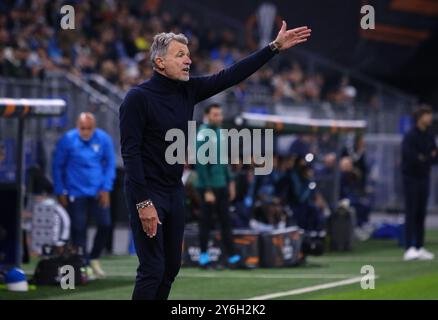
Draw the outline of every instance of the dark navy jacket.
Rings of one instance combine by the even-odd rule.
[[[230,67],[210,76],[198,77],[192,77],[186,82],[173,80],[155,72],[150,80],[132,88],[127,94],[120,108],[120,118],[121,150],[126,172],[125,186],[133,195],[136,201],[140,202],[148,199],[150,190],[159,190],[168,192],[180,186],[183,169],[183,164],[177,164],[171,165],[166,162],[165,153],[167,147],[174,141],[165,141],[166,132],[170,129],[177,128],[183,131],[187,140],[188,123],[192,118],[194,105],[244,80],[256,71],[276,54],[267,46],[266,46]]]
[[[402,144],[402,171],[404,175],[416,178],[425,178],[429,177],[431,165],[438,163],[438,156],[432,157],[431,153],[434,150],[438,152],[434,137],[429,131],[422,131],[415,127],[404,136]]]

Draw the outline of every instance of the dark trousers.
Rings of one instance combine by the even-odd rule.
[[[227,188],[212,188],[215,198],[215,203],[206,203],[204,197],[205,189],[199,189],[201,196],[201,203],[200,232],[200,246],[201,252],[207,252],[209,236],[213,220],[213,216],[216,212],[220,223],[222,240],[227,255],[232,256],[235,252],[232,237],[232,230],[231,219],[228,212],[229,206],[228,192]]]
[[[88,214],[92,213],[95,219],[97,227],[97,231],[94,240],[92,250],[89,256],[89,259],[95,259],[100,256],[106,244],[109,234],[111,225],[110,210],[109,208],[102,208],[99,204],[97,197],[69,197],[68,202],[67,211],[69,214],[71,221],[71,239],[73,246],[82,247],[86,255],[87,224]]]
[[[184,229],[184,199],[183,188],[180,187],[171,192],[165,193],[154,191],[149,193],[162,225],[158,225],[156,237],[149,238],[144,231],[135,206],[136,202],[129,190],[129,187],[125,187],[125,195],[129,211],[130,221],[136,252],[139,262],[134,290],[132,296],[132,300],[167,300],[173,283],[181,265],[182,246]]]
[[[403,180],[405,204],[405,230],[406,248],[413,246],[420,248],[424,246],[425,220],[427,209],[427,204],[429,192],[429,177],[422,178],[406,176],[403,176]]]

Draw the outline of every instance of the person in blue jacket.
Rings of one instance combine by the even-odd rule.
[[[93,247],[88,257],[90,265],[97,277],[104,277],[105,273],[102,269],[98,259],[108,239],[111,225],[110,212],[110,195],[115,177],[115,156],[113,143],[111,137],[104,131],[96,127],[96,121],[93,113],[81,113],[77,120],[77,128],[67,131],[58,142],[55,149],[52,166],[55,193],[58,197],[59,201],[67,210],[71,218],[71,241],[74,246],[82,248],[86,253],[87,214],[90,213],[94,215],[97,226]]]

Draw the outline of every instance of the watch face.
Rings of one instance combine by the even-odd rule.
[[[273,52],[278,52],[279,50],[276,45],[272,42],[269,44],[270,47]]]

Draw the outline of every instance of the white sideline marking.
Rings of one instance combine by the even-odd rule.
[[[336,279],[350,277],[355,275],[347,274],[226,274],[214,273],[208,274],[196,273],[190,274],[192,273],[183,273],[179,276],[186,277],[214,278],[248,278],[253,279],[251,278],[268,279]]]
[[[295,295],[322,290],[336,287],[341,286],[357,283],[361,281],[364,277],[355,277],[353,278],[347,279],[339,281],[318,285],[287,291],[273,293],[254,297],[247,299],[248,300],[265,300],[277,298],[287,296]]]
[[[368,262],[369,263],[373,262],[392,263],[398,263],[403,262],[403,258],[402,256],[396,257],[366,257],[350,256],[348,257],[312,257],[312,258],[308,260],[313,263],[326,262],[331,263],[329,262],[334,262],[357,263],[364,263]]]

